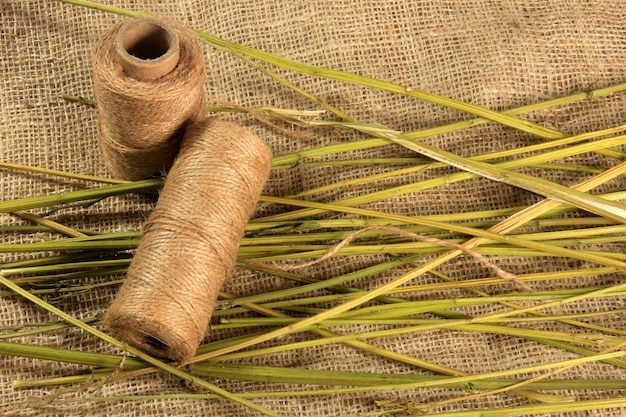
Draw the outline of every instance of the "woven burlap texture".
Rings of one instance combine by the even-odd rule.
[[[105,3],[152,13],[228,39],[310,64],[354,72],[500,110],[626,81],[626,8],[621,0],[594,0],[585,2],[512,0],[507,2],[414,0],[286,1],[116,0]],[[90,54],[99,36],[123,18],[117,15],[51,1],[1,0],[0,5],[0,160],[92,175],[108,176],[97,147],[96,118],[94,109],[62,100],[63,94],[93,98]],[[227,400],[71,401],[98,397],[190,392],[177,378],[155,374],[124,381],[68,389],[46,388],[17,391],[10,389],[13,381],[82,373],[85,367],[13,357],[0,357],[0,411],[19,408],[19,415],[73,416],[148,415],[257,415]],[[437,330],[373,341],[376,345],[468,372],[480,373],[572,358],[559,350],[509,337]],[[402,132],[467,119],[467,115],[417,100],[344,83],[278,72],[361,121],[381,123]],[[488,180],[478,180],[401,196],[368,206],[373,209],[410,215],[436,214],[527,205],[539,200],[537,196]],[[315,104],[266,77],[238,59],[204,46],[207,95],[247,106],[270,106],[292,109],[317,109]],[[451,397],[447,390],[417,390],[371,394],[254,400],[284,416],[355,415],[380,410],[374,401],[395,398],[399,403],[435,401]],[[246,363],[334,370],[408,372],[416,370],[336,344],[257,358]],[[617,125],[626,120],[624,96],[619,94],[527,115],[529,119],[572,135]],[[94,230],[138,230],[153,208],[155,200],[148,196],[129,196],[101,201],[87,208],[68,208],[54,219]],[[491,124],[467,131],[428,139],[429,144],[467,156],[536,142],[536,137]],[[375,167],[322,168],[298,166],[273,173],[264,194],[282,197],[328,183],[330,179],[353,178],[378,171]],[[347,132],[319,129],[303,140],[284,135],[245,116],[237,120],[266,140],[276,155],[352,140],[359,136]],[[80,188],[83,184],[4,170],[0,172],[0,197],[4,200]],[[54,321],[54,317],[17,297],[0,297],[0,328]],[[84,332],[73,330],[26,338],[22,342],[87,351],[120,352]],[[57,300],[57,305],[78,318],[103,312],[116,293],[108,288]],[[236,270],[226,290],[241,295],[270,291],[286,283],[271,277]],[[517,274],[573,268],[566,259],[530,258],[524,261],[501,258],[498,265]],[[376,262],[377,257],[326,262],[306,272],[317,277],[331,277]],[[486,275],[485,267],[465,256],[442,268],[451,277],[463,279]],[[473,407],[498,407],[531,402],[512,394],[441,407],[447,411]],[[317,201],[331,202],[395,185],[383,182],[311,196]],[[618,368],[596,364],[564,374],[579,378],[625,378]],[[392,145],[361,153],[366,157],[413,156],[408,150]],[[212,382],[232,392],[260,389],[258,384],[221,380]],[[577,179],[564,174],[552,179],[571,186]],[[597,284],[618,282],[617,274],[599,277]],[[572,415],[623,415],[624,410]],[[0,215],[1,224],[20,223],[15,217]],[[578,306],[584,311],[603,309],[602,305],[586,304]],[[390,280],[391,276],[372,277],[371,286]],[[284,389],[288,386],[267,384],[263,390]],[[20,240],[12,235],[1,235],[2,242]],[[601,167],[606,165],[600,157],[592,162]],[[605,395],[591,392],[584,399]],[[225,333],[210,334],[212,341]]]

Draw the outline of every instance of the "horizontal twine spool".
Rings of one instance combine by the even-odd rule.
[[[102,156],[107,167],[115,177],[128,180],[144,179],[170,168],[176,155],[185,127],[204,116],[204,97],[203,84],[204,64],[202,50],[193,33],[176,24],[148,18],[127,20],[115,26],[100,38],[92,54],[94,90],[98,112],[98,133]]]
[[[116,336],[151,354],[181,362],[192,357],[206,332],[219,291],[234,265],[240,240],[270,172],[272,155],[266,144],[254,134],[233,123],[206,119],[190,126],[181,144],[180,151],[167,178],[155,209],[144,226],[139,246],[118,295],[106,313],[105,324]]]

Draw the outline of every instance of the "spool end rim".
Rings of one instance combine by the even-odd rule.
[[[141,81],[148,81],[158,79],[171,72],[178,64],[180,57],[179,37],[173,27],[157,19],[145,18],[128,20],[120,29],[115,40],[115,49],[124,70],[129,76]]]

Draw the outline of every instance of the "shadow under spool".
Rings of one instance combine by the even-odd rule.
[[[203,86],[204,64],[202,50],[193,33],[176,24],[148,18],[127,20],[117,25],[101,37],[93,52],[94,91],[98,110],[98,126],[99,142],[105,164],[115,177],[130,180],[144,179],[164,171],[171,166],[186,126],[204,117],[204,93]]]
[[[105,325],[119,338],[153,355],[182,362],[192,357],[205,335],[218,294],[225,280],[231,275],[240,241],[270,172],[272,156],[266,144],[255,135],[233,123],[216,120],[205,120],[189,126],[178,155],[170,171],[154,211],[145,224],[137,251],[127,273],[126,280],[105,316]]]

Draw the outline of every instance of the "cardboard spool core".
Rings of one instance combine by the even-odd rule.
[[[138,80],[144,81],[155,80],[171,72],[177,65],[180,57],[179,40],[177,35],[171,27],[159,21],[151,19],[138,19],[130,21],[121,28],[116,39],[116,50],[124,70],[128,75]]]

